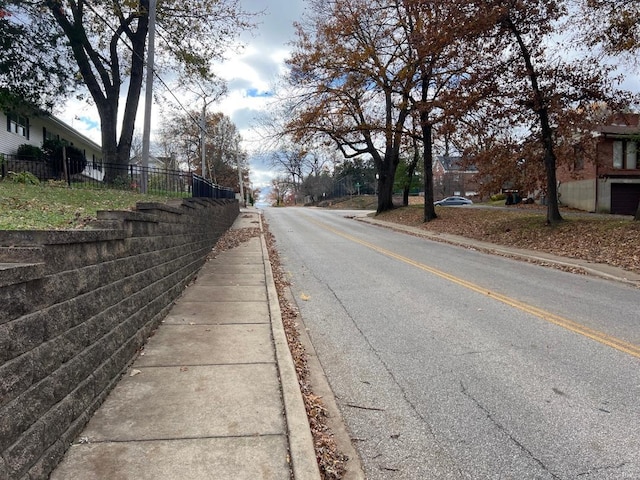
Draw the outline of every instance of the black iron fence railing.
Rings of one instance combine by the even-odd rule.
[[[224,187],[215,184],[197,174],[192,174],[193,184],[192,197],[200,197],[224,199],[235,199],[235,192],[232,188]]]
[[[147,193],[162,195],[182,197],[201,197],[234,199],[236,194],[233,189],[216,185],[201,176],[188,172],[151,166],[145,167],[133,164],[123,165],[102,163],[87,161],[85,165],[79,165],[70,161],[65,164],[50,162],[44,159],[19,157],[15,155],[0,154],[0,178],[13,177],[22,177],[22,181],[28,180],[31,175],[41,181],[57,180],[66,182],[69,186],[95,188],[111,188],[126,190],[143,191],[145,184]]]

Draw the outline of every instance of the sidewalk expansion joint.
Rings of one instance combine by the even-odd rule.
[[[136,443],[168,442],[166,441],[193,441],[213,439],[232,439],[255,438],[272,437],[276,438],[280,437],[287,438],[287,433],[279,433],[272,433],[237,435],[216,435],[192,437],[194,436],[155,438],[135,439],[121,440],[113,439],[97,440],[93,441],[82,437],[71,445],[75,446],[86,445],[111,444]]]
[[[271,361],[269,362],[242,362],[220,363],[204,363],[200,364],[192,363],[167,364],[157,365],[144,365],[136,366],[134,365],[133,369],[142,371],[146,369],[163,368],[171,368],[194,367],[220,367],[242,365],[276,365],[276,361]]]

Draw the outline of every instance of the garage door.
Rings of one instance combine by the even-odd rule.
[[[613,183],[611,186],[611,214],[634,215],[640,201],[640,184],[621,184]]]

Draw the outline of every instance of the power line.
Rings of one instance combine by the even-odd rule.
[[[91,10],[102,23],[115,34],[116,34],[124,46],[134,55],[139,59],[148,67],[144,57],[140,57],[140,55],[136,53],[132,46],[127,43],[126,38],[122,37],[114,27],[98,12],[95,9],[92,5],[87,3],[87,7]],[[169,87],[165,81],[160,76],[156,69],[152,68],[155,79],[159,80],[162,85],[166,90],[174,99],[178,105],[199,128],[203,128],[198,120],[191,115],[191,114]],[[164,37],[160,32],[156,32],[160,38]],[[165,38],[162,39],[168,44]]]

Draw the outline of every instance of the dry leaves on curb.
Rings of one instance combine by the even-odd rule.
[[[377,219],[392,223],[416,227],[429,232],[458,235],[494,244],[549,253],[555,255],[611,265],[633,272],[640,273],[640,222],[610,216],[562,211],[565,221],[555,226],[545,226],[545,210],[537,206],[526,206],[527,208],[515,207],[508,210],[485,208],[446,208],[437,210],[439,218],[427,223],[423,222],[423,212],[421,208],[400,208],[378,215]]]
[[[289,346],[294,362],[298,379],[309,421],[319,468],[323,480],[340,480],[345,472],[345,465],[348,458],[338,450],[333,435],[327,424],[327,411],[321,399],[313,393],[309,378],[306,352],[299,338],[298,325],[298,312],[287,299],[285,293],[289,286],[281,267],[278,253],[275,247],[275,240],[265,223],[265,236],[279,300],[283,323]]]

